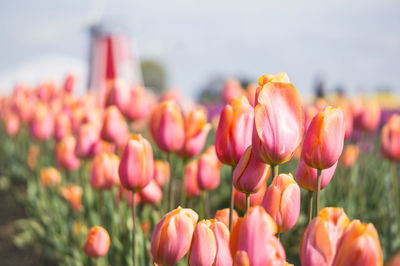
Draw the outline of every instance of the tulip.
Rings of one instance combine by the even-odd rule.
[[[221,114],[216,134],[215,147],[219,159],[222,163],[234,166],[237,164],[245,151],[247,147],[251,145],[251,136],[253,128],[254,113],[254,109],[249,103],[246,97],[242,95],[242,97],[233,98],[230,103],[226,105]]]
[[[145,118],[149,114],[152,109],[151,103],[152,104],[151,100],[147,94],[145,88],[141,86],[139,86],[130,91],[129,104],[125,105],[125,109],[124,107],[123,112],[129,120],[137,120]]]
[[[348,168],[352,167],[357,160],[359,155],[359,150],[357,146],[355,145],[351,145],[350,143],[345,149],[341,158],[341,161],[344,166]]]
[[[233,98],[238,97],[240,97],[244,95],[244,92],[241,85],[239,81],[235,79],[230,79],[226,81],[224,85],[222,94],[223,100],[226,104],[227,103],[231,102]]]
[[[302,160],[300,160],[296,173],[296,180],[299,186],[309,191],[317,191],[317,169],[313,168],[309,166]],[[322,170],[321,175],[321,182],[320,189],[324,188],[328,185],[332,178],[335,172],[337,165],[337,161],[334,165],[327,169]]]
[[[119,167],[119,175],[121,183],[126,189],[131,190],[135,192],[141,190],[149,183],[152,178],[154,173],[153,152],[150,143],[144,138],[140,134],[136,135],[133,135],[128,141],[125,147],[121,160]]]
[[[114,184],[118,184],[119,180],[118,169],[120,161],[118,156],[112,153],[103,152],[96,156],[93,161],[91,168],[90,181],[91,184],[94,189],[110,189]]]
[[[254,110],[254,125],[252,141],[254,152],[258,159],[273,166],[287,162],[292,158],[298,146],[302,140],[304,132],[304,114],[300,96],[295,86],[289,83],[269,82],[263,87],[258,96],[258,102]]]
[[[259,161],[256,157],[253,151],[252,146],[249,146],[241,158],[237,166],[234,171],[233,176],[233,182],[235,189],[246,194],[250,194],[255,193],[266,183],[269,177],[270,173],[270,166],[266,164]]]
[[[30,130],[33,137],[39,140],[45,140],[49,138],[53,135],[54,129],[54,122],[53,117],[48,108],[43,104],[38,104],[34,112]]]
[[[12,113],[10,113],[6,116],[5,121],[5,125],[6,131],[9,136],[14,136],[18,133],[20,126],[20,122],[19,118],[16,114]]]
[[[248,84],[247,88],[246,89],[246,95],[248,100],[250,104],[250,105],[254,107],[255,106],[255,102],[257,87],[255,84]]]
[[[60,173],[56,168],[52,167],[45,167],[47,168],[42,168],[40,171],[41,182],[43,186],[43,187],[47,188],[49,187],[56,186],[61,182],[61,178],[62,178]]]
[[[217,211],[214,218],[219,221],[223,223],[228,227],[229,227],[229,208],[225,208]],[[239,217],[236,211],[234,209],[233,212],[233,225],[234,227]]]
[[[81,202],[82,194],[83,192],[81,187],[73,185],[69,185],[66,187],[61,188],[61,194],[68,202],[72,208],[75,212],[79,212],[80,211],[82,207]]]
[[[153,177],[160,187],[163,187],[165,183],[168,183],[170,179],[170,166],[168,162],[159,160],[155,160],[154,163],[154,173]]]
[[[116,106],[111,106],[106,109],[106,111],[104,119],[104,123],[101,132],[101,136],[104,140],[116,143],[118,146],[122,145],[126,142],[129,133],[127,124],[123,116]]]
[[[347,216],[344,212],[342,208],[327,207],[322,209],[319,213],[317,217],[315,217],[307,227],[303,234],[300,245],[300,256],[301,264],[311,266],[332,265],[334,258],[343,234],[350,222]]]
[[[215,150],[215,146],[210,146],[200,157],[198,161],[198,172],[197,179],[200,190],[213,190],[219,186],[220,180],[220,172],[221,164],[218,159]]]
[[[197,179],[198,171],[198,161],[196,160],[188,163],[185,167],[185,172],[184,176],[185,182],[185,186],[186,196],[190,198],[192,197],[196,197],[200,195],[201,191],[199,188]]]
[[[301,196],[300,189],[296,182],[293,178],[291,174],[281,174],[274,177],[272,184],[268,188],[265,194],[262,204],[268,214],[270,214],[276,223],[278,227],[278,232],[283,233],[291,229],[296,223],[300,213],[300,200]]]
[[[146,203],[151,204],[155,204],[161,201],[162,197],[162,191],[160,187],[157,182],[153,179],[152,179],[147,186],[146,186],[141,190],[139,192],[140,197],[143,202]]]
[[[72,93],[74,89],[75,85],[75,75],[71,74],[68,74],[65,79],[64,86],[64,91],[68,93]]]
[[[124,112],[128,104],[129,106],[130,91],[129,84],[125,81],[121,79],[118,79],[114,80],[110,80],[107,85],[108,91],[106,97],[106,106],[110,106],[115,105],[122,112]]]
[[[204,146],[208,133],[212,126],[207,122],[207,116],[204,108],[197,108],[190,111],[185,117],[185,141],[183,147],[179,152],[179,155],[183,156],[184,158],[188,158],[193,157],[200,153]]]
[[[38,146],[33,144],[29,146],[29,148],[26,162],[29,168],[32,170],[36,167],[37,159],[38,156],[40,152],[40,150]]]
[[[88,257],[102,257],[106,255],[109,249],[110,245],[110,238],[108,233],[103,227],[97,226],[93,226],[89,231],[87,235],[83,250]]]
[[[58,165],[63,168],[69,170],[74,170],[78,169],[80,165],[80,161],[79,160],[76,156],[74,152],[76,142],[75,138],[71,135],[66,137],[58,143],[56,145],[56,160]]]
[[[250,264],[255,266],[268,265],[284,265],[286,260],[285,252],[279,240],[273,235],[277,233],[278,229],[276,224],[270,215],[266,213],[264,209],[260,206],[256,206],[249,209],[243,219],[239,219],[236,225],[232,230],[230,240],[230,249],[233,258],[237,253],[237,251],[244,251],[247,253]]]
[[[92,124],[86,123],[88,124],[83,124],[80,128],[77,137],[77,143],[75,149],[75,153],[78,157],[83,158],[89,158],[95,156],[100,152],[102,147],[101,148],[100,130],[99,128]]]
[[[193,234],[198,218],[197,213],[190,209],[183,209],[180,207],[166,214],[157,224],[153,232],[151,240],[151,252],[154,262],[163,265],[174,265],[182,259],[189,250]]]
[[[358,220],[353,220],[343,234],[339,246],[336,251],[336,254],[333,261],[332,266],[352,266],[375,265],[383,265],[383,259],[378,234],[373,224],[362,223]]]
[[[56,141],[60,141],[64,138],[72,134],[71,123],[70,117],[65,113],[67,112],[61,112],[56,116],[55,123],[54,137]]]
[[[250,263],[249,258],[246,251],[243,251],[239,250],[238,252],[237,250],[236,256],[235,254],[233,265],[236,266],[250,266]]]
[[[189,252],[189,256],[188,260],[190,265],[216,265],[214,266],[232,265],[232,260],[229,249],[229,231],[227,227],[222,223],[215,220],[201,220],[197,225],[194,231],[192,241]]]
[[[290,80],[288,76],[285,72],[282,72],[275,75],[274,75],[267,73],[261,76],[258,80],[258,87],[256,88],[255,99],[255,105],[253,106],[257,105],[258,101],[258,96],[260,92],[267,83],[272,82],[290,83]]]
[[[353,130],[353,126],[354,122],[353,115],[351,107],[348,103],[342,102],[341,102],[339,106],[340,106],[342,110],[344,115],[345,125],[345,139],[349,139],[351,137]]]
[[[166,152],[173,152],[181,150],[184,144],[185,136],[184,121],[179,107],[175,101],[170,100],[162,102],[154,108],[151,115],[150,126],[150,130],[152,137],[160,149]]]
[[[391,257],[389,259],[385,264],[385,266],[396,266],[400,265],[400,252],[398,252]]]
[[[258,205],[261,205],[264,195],[266,191],[267,188],[266,183],[266,181],[256,193],[250,194],[249,201],[250,207]],[[236,207],[240,210],[245,211],[247,206],[246,198],[246,194],[240,192],[235,189],[234,192],[234,203]]]
[[[371,132],[375,131],[378,127],[381,119],[381,109],[378,103],[374,101],[369,101],[363,105],[361,110],[355,118],[355,122],[356,126],[367,132]]]
[[[381,151],[384,156],[385,157],[390,160],[396,161],[400,160],[400,115],[395,114],[390,117],[387,123],[383,126],[382,130],[381,139]]]

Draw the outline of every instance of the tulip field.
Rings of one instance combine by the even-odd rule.
[[[400,103],[394,95],[389,97],[393,105],[383,105],[376,95],[347,96],[337,95],[309,100],[291,82],[286,72],[275,75],[266,74],[244,89],[237,80],[226,81],[218,106],[207,103],[190,103],[175,93],[154,94],[147,88],[127,84],[118,80],[110,80],[103,92],[90,92],[82,96],[74,95],[74,76],[68,75],[64,84],[42,83],[33,87],[17,85],[12,94],[0,97],[0,193],[11,192],[28,216],[16,221],[13,242],[17,247],[32,246],[37,255],[52,265],[217,265],[303,265],[307,266],[340,265],[400,265],[400,174],[398,162],[400,158],[400,115],[396,111]]]

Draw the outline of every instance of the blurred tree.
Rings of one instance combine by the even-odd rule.
[[[144,86],[152,90],[157,94],[160,94],[165,90],[166,86],[166,72],[164,67],[161,63],[156,60],[150,59],[146,59],[148,60],[142,60],[141,65],[141,70],[142,70]]]
[[[207,80],[205,84],[201,86],[201,88],[200,92],[198,96],[198,102],[203,103],[212,103],[219,102],[221,98],[221,91],[223,87],[226,77],[217,74],[207,79],[205,80]]]

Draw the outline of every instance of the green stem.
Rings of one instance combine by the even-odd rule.
[[[169,153],[167,154],[168,160],[168,162],[170,166],[170,181],[168,185],[168,211],[172,209],[174,204],[174,199],[173,190],[174,182],[172,166],[172,157],[171,153]]]
[[[277,164],[272,164],[271,166],[270,164],[271,170],[271,175],[272,177],[270,182],[273,182],[272,181],[277,174],[278,176],[279,169],[279,165]],[[268,184],[269,182],[268,181],[266,185],[267,185],[268,188]]]
[[[322,171],[321,169],[317,169],[317,186],[316,203],[316,214],[317,216],[319,212],[320,202],[320,197],[321,177]]]
[[[250,194],[248,193],[246,193],[246,212],[249,210],[250,206]]]
[[[186,192],[185,194],[186,188],[186,179],[184,175],[182,177],[182,185],[181,192],[182,190],[181,197],[181,205],[184,209],[186,206]],[[183,166],[184,172],[188,161],[187,159],[183,159]],[[171,168],[171,165],[170,166]]]
[[[391,186],[392,192],[391,190],[393,206],[392,211],[392,215],[394,216],[395,222],[396,223],[399,225],[397,227],[399,230],[400,226],[399,212],[400,210],[398,197],[398,193],[397,172],[397,167],[395,162],[391,162]]]
[[[136,254],[135,250],[136,242],[136,208],[135,193],[137,192],[132,191],[132,229],[132,250],[133,262],[133,266],[137,265],[136,264]]]
[[[232,228],[232,222],[234,203],[234,193],[233,182],[233,178],[234,166],[232,166],[231,173],[231,184],[230,199],[229,216],[229,229],[231,232]]]
[[[313,201],[313,194],[314,192],[310,190],[309,192],[308,190],[308,225],[311,221],[312,219]]]

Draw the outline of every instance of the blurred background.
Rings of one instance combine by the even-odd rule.
[[[72,72],[78,76],[78,90],[83,91],[95,83],[93,75],[100,63],[92,58],[103,48],[99,37],[109,34],[126,38],[115,42],[113,46],[131,59],[118,72],[139,83],[144,78],[145,85],[161,90],[175,86],[186,96],[197,97],[205,90],[219,89],[226,78],[235,77],[244,82],[256,82],[258,77],[265,73],[287,72],[303,96],[309,95],[321,81],[329,92],[341,88],[351,93],[381,90],[398,91],[400,81],[400,2],[395,0],[337,1],[267,1],[261,0],[241,1],[181,0],[159,1],[100,0],[84,1],[80,0],[60,1],[42,0],[36,1],[0,1],[0,34],[1,38],[0,61],[0,94],[8,94],[16,82],[32,84],[48,79],[63,80],[66,73]],[[112,59],[118,61],[118,56],[114,54]],[[101,56],[105,58],[107,53],[103,52]]]

